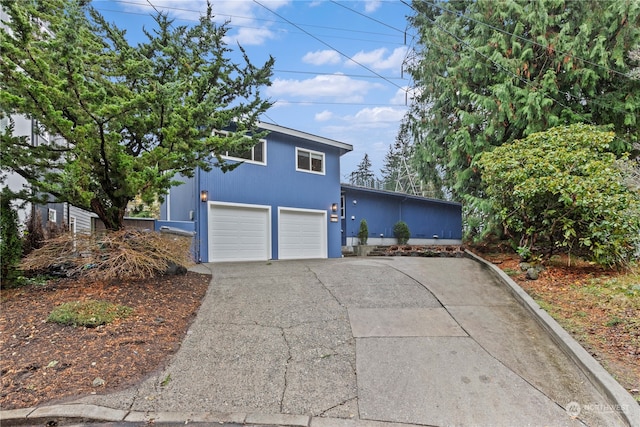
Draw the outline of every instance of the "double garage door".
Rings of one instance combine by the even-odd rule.
[[[232,261],[256,261],[272,259],[272,243],[271,220],[272,210],[270,206],[238,204],[210,203],[208,215],[209,234],[208,238],[209,262]],[[277,237],[278,259],[327,258],[327,240],[326,211],[296,209],[279,207],[277,214],[278,233]]]

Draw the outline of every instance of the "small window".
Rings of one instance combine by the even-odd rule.
[[[345,207],[346,199],[344,194],[342,194],[341,197],[340,216],[343,220],[345,217]]]
[[[55,209],[48,209],[48,221],[51,222],[56,223],[57,221],[57,213]]]
[[[297,166],[296,170],[311,172],[315,173],[324,174],[324,153],[317,152],[296,148]]]
[[[242,152],[238,151],[226,151],[222,153],[222,157],[234,160],[238,160],[248,162],[260,164],[266,164],[266,140],[261,139],[257,144],[250,149],[246,151]],[[217,130],[213,132],[218,136],[222,136],[225,137],[229,136],[229,132],[225,131],[219,131]]]

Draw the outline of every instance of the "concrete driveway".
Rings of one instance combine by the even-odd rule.
[[[435,426],[610,426],[629,425],[620,409],[607,400],[515,297],[503,281],[482,264],[469,258],[409,258],[356,258],[201,265],[197,267],[213,273],[212,282],[199,313],[181,347],[167,367],[134,388],[108,395],[89,396],[73,403],[96,409],[112,408],[129,421],[196,421],[315,426],[380,426],[395,423]],[[632,408],[624,408],[632,418],[637,412]]]

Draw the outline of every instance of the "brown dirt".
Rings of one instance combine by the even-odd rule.
[[[631,305],[615,298],[599,297],[587,291],[587,287],[592,286],[594,280],[611,279],[624,273],[605,269],[585,262],[574,263],[569,267],[566,256],[546,265],[537,280],[527,280],[525,272],[521,271],[519,257],[512,253],[485,253],[474,251],[480,256],[501,268],[546,310],[624,387],[638,400],[640,400],[640,311],[637,304]]]
[[[98,392],[103,393],[133,385],[160,368],[179,347],[200,305],[210,281],[210,276],[190,272],[184,275],[166,276],[139,281],[112,283],[70,279],[49,281],[45,286],[31,285],[17,289],[2,289],[0,319],[0,371],[1,375],[0,408],[7,409],[30,407]],[[53,308],[63,303],[89,299],[102,300],[131,307],[135,310],[129,317],[95,328],[65,326],[45,321]],[[104,385],[93,385],[96,378],[104,379]]]

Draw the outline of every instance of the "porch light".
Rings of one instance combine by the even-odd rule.
[[[331,211],[333,212],[337,212],[338,205],[336,204],[338,203],[333,203],[331,206]]]
[[[208,191],[206,190],[202,190],[200,193],[200,198],[201,202],[207,202],[208,200]]]

